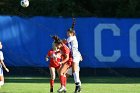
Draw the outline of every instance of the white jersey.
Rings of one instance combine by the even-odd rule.
[[[3,52],[1,50],[0,53],[0,60],[4,60]]]
[[[74,49],[78,49],[78,42],[76,36],[70,36],[67,40],[69,48],[72,50]]]
[[[79,51],[78,50],[78,42],[76,36],[71,36],[67,39],[68,45],[68,46],[70,49],[72,53],[74,63],[75,62],[79,62],[81,57],[81,55]]]

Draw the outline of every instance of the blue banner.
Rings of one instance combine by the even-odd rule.
[[[84,59],[80,64],[81,67],[102,68],[106,68],[110,67],[115,68],[140,68],[140,19],[118,19],[112,18],[114,19],[108,18],[76,18],[76,24],[75,28],[77,37],[79,44],[79,49]],[[55,35],[55,34],[62,38],[67,38],[66,36],[66,32],[68,28],[70,28],[72,23],[72,19],[70,18],[41,17],[23,18],[15,16],[0,16],[0,41],[2,42],[3,46],[2,52],[3,50],[6,65],[11,66],[15,66],[48,67],[49,63],[45,61],[45,57],[49,49],[51,49],[52,44],[52,40],[49,35]]]

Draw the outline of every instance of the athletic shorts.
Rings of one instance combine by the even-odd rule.
[[[0,76],[3,76],[3,69],[1,65],[0,66]]]
[[[79,51],[75,49],[75,51],[74,49],[72,54],[73,60],[73,62],[78,63],[79,63],[81,59],[81,55]]]
[[[67,72],[68,75],[72,75],[73,74],[72,69],[72,67],[70,67]],[[78,71],[80,71],[80,67],[77,68],[79,68]]]
[[[49,68],[54,67],[52,68],[58,69],[61,67],[59,66],[55,67],[53,66],[49,66]]]

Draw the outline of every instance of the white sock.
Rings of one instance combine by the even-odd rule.
[[[81,82],[79,76],[79,72],[74,72],[73,74],[75,83],[79,83],[80,87],[81,86]]]
[[[3,86],[4,84],[4,82],[2,81],[0,81],[0,86]]]

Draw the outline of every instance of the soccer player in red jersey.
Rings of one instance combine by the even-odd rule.
[[[59,62],[60,62],[61,58],[61,54],[59,50],[60,49],[57,49],[54,45],[53,43],[53,49],[51,49],[48,53],[46,57],[46,60],[47,62],[49,57],[50,59],[49,67],[51,76],[50,83],[50,92],[53,92],[54,81],[56,76],[55,71],[56,69],[58,73],[59,72],[60,66],[61,66]]]
[[[60,76],[59,75],[60,79],[61,87],[58,91],[60,93],[64,91],[65,93],[66,91],[66,76],[67,70],[71,67],[73,59],[72,58],[72,54],[71,56],[70,49],[59,39],[57,40],[55,40],[55,45],[56,45],[59,50],[60,48],[61,53],[63,57],[62,61],[58,63],[63,65],[61,66],[59,74]]]

